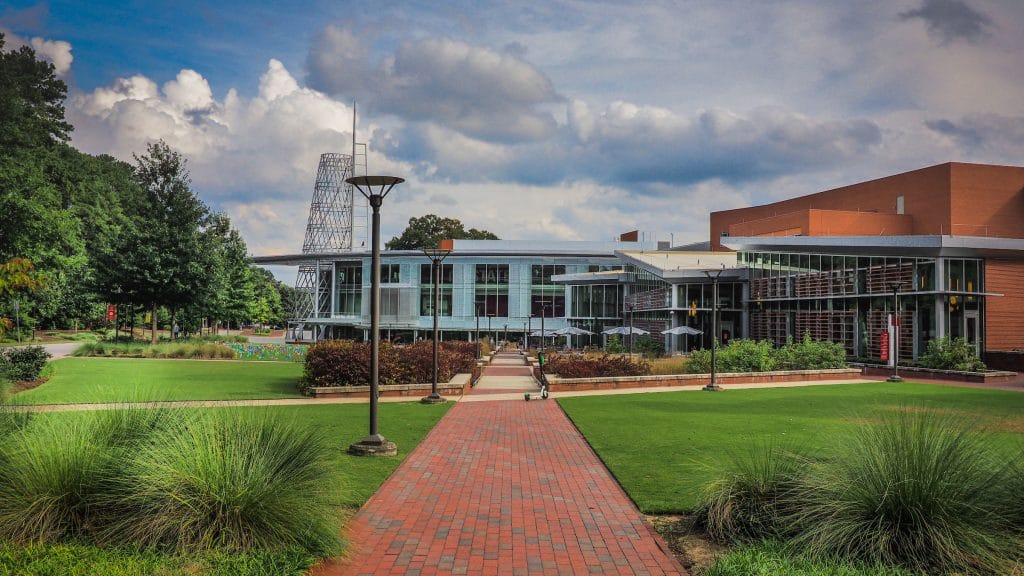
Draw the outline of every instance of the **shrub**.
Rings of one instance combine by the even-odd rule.
[[[717,348],[717,370],[721,372],[761,372],[775,370],[775,351],[772,342],[767,340],[759,341],[743,339],[733,339],[724,347]],[[692,353],[686,367],[689,373],[709,373],[711,368],[711,349],[702,349]]]
[[[564,378],[579,378],[647,375],[651,373],[650,364],[644,360],[633,360],[625,356],[610,355],[606,354],[597,358],[590,358],[573,355],[562,355],[550,353],[544,366],[544,371],[551,374],[556,374]]]
[[[254,417],[221,413],[187,420],[156,434],[130,457],[109,495],[118,520],[104,524],[100,539],[107,542],[133,542],[144,548],[168,548],[191,553],[210,550],[246,551],[296,546],[317,555],[326,555],[338,547],[336,516],[328,489],[332,484],[326,464],[332,456],[322,434],[262,414]]]
[[[945,337],[931,339],[928,343],[926,352],[919,360],[920,365],[927,368],[944,370],[975,371],[985,370],[986,366],[977,356],[974,345],[968,343],[966,339],[962,337],[951,340]]]
[[[197,342],[164,343],[153,345],[138,343],[106,342],[84,343],[73,352],[73,356],[131,357],[136,358],[165,358],[188,359],[235,359],[237,355],[236,351],[227,344],[197,341]]]
[[[71,537],[79,537],[93,525],[91,511],[106,468],[111,462],[110,451],[95,439],[90,417],[59,418],[35,418],[31,424],[8,436],[0,446],[0,532],[0,538],[17,544],[50,543]]]
[[[780,537],[785,534],[784,518],[801,463],[796,455],[777,446],[766,445],[755,449],[745,456],[734,458],[731,470],[705,487],[702,502],[695,512],[695,522],[714,540],[725,543],[749,542]]]
[[[365,385],[370,383],[369,367],[370,344],[344,340],[324,340],[307,349],[304,370],[303,385],[308,387]],[[432,341],[420,341],[410,345],[399,346],[386,342],[381,342],[379,354],[379,380],[381,385],[423,383],[432,381]],[[439,348],[439,381],[448,381],[457,373],[471,373],[475,366],[475,345],[464,343],[442,343]]]
[[[991,447],[990,439],[961,420],[926,412],[911,414],[901,413],[876,425],[865,427],[852,438],[844,438],[835,459],[810,467],[802,477],[797,510],[791,518],[799,532],[793,542],[816,557],[838,556],[905,567],[927,573],[982,570],[1001,574],[1012,549],[999,487],[1007,482],[1007,470]]]
[[[8,347],[0,349],[0,369],[10,380],[21,381],[34,380],[38,378],[50,355],[42,346],[26,346],[24,347]]]
[[[608,339],[605,349],[609,354],[623,353],[627,350],[623,343],[623,339],[618,335],[611,335]]]
[[[776,369],[783,370],[812,370],[837,369],[846,367],[846,350],[841,344],[827,341],[816,341],[812,339],[809,333],[805,333],[802,341],[795,343],[791,336],[787,340],[786,345],[776,351]]]

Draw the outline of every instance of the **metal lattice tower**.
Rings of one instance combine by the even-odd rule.
[[[344,181],[360,172],[366,173],[366,145],[353,143],[354,155],[327,153],[321,155],[308,217],[306,232],[302,250],[302,254],[341,254],[365,247],[366,224],[368,207],[362,195],[355,193],[354,187]],[[331,260],[300,265],[297,276],[294,307],[292,315],[294,339],[302,339],[303,321],[315,317],[326,317],[330,315]]]

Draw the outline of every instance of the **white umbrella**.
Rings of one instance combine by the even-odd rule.
[[[703,333],[702,331],[692,328],[688,326],[677,326],[677,327],[662,331],[661,334],[686,335],[699,335]]]
[[[530,337],[550,337],[558,335],[556,331],[548,329],[542,330],[536,330],[530,333]]]
[[[623,326],[609,329],[602,331],[602,334],[611,335],[619,334],[620,335],[646,335],[650,332],[639,328]]]
[[[555,331],[554,334],[559,335],[591,335],[594,333],[581,328],[569,326],[571,327],[562,328]]]

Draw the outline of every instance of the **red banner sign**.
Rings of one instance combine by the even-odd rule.
[[[111,321],[115,320],[116,312],[116,307],[113,305],[108,305],[107,310],[107,319]]]
[[[888,332],[882,332],[880,335],[880,359],[883,361],[889,361],[889,345],[890,341]]]

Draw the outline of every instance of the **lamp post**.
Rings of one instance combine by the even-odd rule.
[[[482,355],[481,351],[480,334],[479,309],[477,309],[475,317],[476,321],[475,339],[476,341],[476,352],[477,360],[480,360]]]
[[[633,326],[633,303],[627,303],[626,306],[628,317],[628,324],[629,330],[627,347],[627,351],[630,357],[632,356]]]
[[[720,391],[721,387],[717,384],[716,375],[716,353],[718,337],[717,319],[718,313],[718,291],[719,277],[724,271],[724,263],[722,268],[714,270],[704,270],[703,272],[708,278],[712,280],[713,286],[712,302],[711,367],[710,381],[704,390],[713,391]]]
[[[900,340],[900,329],[898,292],[904,284],[904,282],[892,282],[891,287],[894,299],[893,326],[893,374],[886,380],[890,382],[902,382],[903,380],[898,373],[899,348]]]
[[[431,260],[433,285],[432,303],[433,323],[432,389],[431,394],[421,399],[421,403],[430,404],[442,403],[446,401],[438,392],[439,336],[439,329],[440,289],[443,260],[450,254],[451,250],[433,249],[423,249],[423,253]]]
[[[388,176],[359,176],[346,179],[346,183],[353,185],[368,201],[372,209],[372,245],[370,311],[371,317],[370,399],[370,417],[369,434],[366,438],[349,446],[349,453],[356,455],[375,456],[392,456],[397,454],[397,446],[383,437],[378,431],[379,358],[380,336],[380,287],[381,283],[380,260],[380,208],[384,199],[395,185],[404,182],[403,178]]]
[[[488,323],[487,330],[489,341],[490,348],[492,353],[494,352],[494,341],[495,339],[493,333],[492,334],[491,320],[494,316],[494,313],[491,312],[487,313]]]

